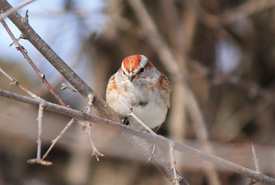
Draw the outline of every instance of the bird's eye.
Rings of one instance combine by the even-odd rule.
[[[141,73],[144,72],[144,68],[141,68],[140,71]]]

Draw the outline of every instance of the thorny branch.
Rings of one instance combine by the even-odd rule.
[[[90,121],[94,123],[103,125],[130,135],[136,136],[145,140],[151,143],[155,143],[155,144],[164,146],[168,148],[172,142],[173,146],[174,144],[174,149],[178,151],[183,152],[194,157],[200,158],[208,161],[219,166],[240,174],[246,177],[257,180],[259,182],[263,182],[269,184],[275,184],[275,179],[263,174],[256,171],[251,170],[234,163],[213,155],[204,152],[184,144],[179,143],[159,135],[155,135],[139,130],[133,129],[127,126],[123,125],[118,122],[113,121],[103,118],[97,116],[89,115],[80,111],[68,108],[52,103],[42,100],[38,100],[0,89],[0,96],[15,100],[33,105],[39,106],[43,102],[45,106],[45,109],[51,111],[66,115],[72,117],[77,118],[75,119],[86,121]]]

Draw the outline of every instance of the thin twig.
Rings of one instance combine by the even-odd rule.
[[[95,156],[98,162],[99,160],[99,156],[103,157],[105,155],[100,152],[99,151],[94,144],[93,140],[92,139],[92,130],[91,126],[93,125],[90,124],[87,126],[89,138],[92,149],[92,156]],[[87,122],[90,123],[92,122]]]
[[[31,164],[35,164],[35,163],[47,166],[51,165],[52,163],[48,161],[43,161],[45,160],[41,159],[41,148],[42,140],[41,142],[42,132],[42,122],[43,116],[45,105],[46,104],[42,101],[39,105],[38,116],[37,120],[38,122],[38,128],[37,145],[37,154],[36,159],[31,159],[27,161],[27,162]]]
[[[127,107],[125,103],[119,98],[120,99],[118,99],[121,104],[127,109],[128,109],[131,117],[132,117],[137,121],[138,121],[139,124],[141,124],[141,126],[145,128],[145,131],[146,129],[149,133],[157,135],[156,134],[156,133],[144,123],[135,115],[131,108]]]
[[[80,111],[68,108],[52,103],[43,100],[38,100],[0,89],[0,96],[12,99],[29,104],[38,106],[42,103],[46,104],[45,105],[45,109],[51,111],[66,115],[72,117],[74,117],[79,120],[89,121],[109,127],[128,134],[142,138],[147,141],[153,143],[167,147],[169,147],[170,143],[174,143],[174,149],[197,158],[203,159],[208,161],[219,166],[240,174],[246,177],[254,179],[260,182],[264,182],[268,184],[275,184],[275,179],[258,172],[249,169],[211,154],[209,154],[194,148],[187,145],[176,142],[164,137],[159,135],[155,135],[139,130],[131,128],[118,122],[113,121],[103,118],[97,116],[89,115]]]
[[[247,1],[239,6],[230,10],[226,12],[222,15],[222,23],[225,24],[229,24],[237,20],[246,16],[247,17],[252,15],[263,11],[270,8],[274,8],[275,6],[275,1],[273,0],[249,0],[251,1]]]
[[[68,86],[64,83],[62,83],[61,86],[61,90],[69,89],[73,91],[74,92],[78,92],[76,89]]]
[[[47,151],[43,156],[42,160],[43,160],[47,157],[49,153],[59,140],[64,134],[71,126],[71,125],[75,123],[76,121],[73,117],[70,121],[60,133],[52,142],[51,146],[49,147]]]
[[[259,159],[257,157],[255,149],[253,142],[251,146],[252,148],[253,160],[255,165],[256,171],[257,172],[260,174],[261,172],[259,165]],[[248,185],[252,185],[257,183],[258,181],[254,179],[250,179],[250,181]]]
[[[37,120],[38,122],[38,132],[37,147],[37,160],[41,160],[41,145],[42,129],[42,121],[44,110],[44,106],[45,106],[43,103],[39,105],[38,116]]]
[[[5,12],[0,16],[0,20],[2,20],[7,17],[12,13],[16,11],[29,4],[35,1],[36,0],[31,0],[27,1],[16,7],[10,9]]]
[[[84,122],[83,125],[86,129],[89,136],[89,140],[92,148],[92,156],[95,156],[97,160],[98,162],[99,160],[99,156],[103,156],[105,155],[100,152],[99,151],[96,147],[93,141],[92,136],[92,122],[86,121],[88,122]],[[91,112],[91,111],[94,101],[95,100],[93,95],[91,94],[89,94],[88,97],[88,102],[86,108],[87,114],[90,114]]]
[[[20,84],[19,81],[18,81],[10,76],[0,67],[0,72],[10,80],[12,81],[11,85],[16,86],[17,86],[23,90],[25,92],[31,96],[32,98],[41,99],[40,97],[33,93],[25,87]]]
[[[261,170],[259,166],[259,159],[257,157],[255,149],[253,142],[252,144],[251,148],[252,146],[253,160],[255,164],[256,170],[256,171],[260,173],[261,173]]]
[[[179,185],[180,183],[179,184],[179,179],[177,177],[176,166],[175,168],[176,162],[174,158],[174,143],[171,142],[169,146],[169,152],[171,163],[171,167],[173,171],[174,175],[174,177],[173,184],[175,185]]]
[[[91,94],[89,94],[88,97],[88,102],[86,108],[87,114],[90,114],[91,112],[91,111],[94,101],[95,100],[93,95]]]
[[[34,70],[41,80],[47,87],[54,96],[58,101],[60,104],[66,107],[68,107],[63,101],[57,94],[46,79],[45,74],[42,74],[41,72],[28,55],[25,49],[20,45],[18,41],[13,34],[4,20],[0,20],[0,21],[7,32],[13,41],[16,47],[16,49],[20,51],[24,57]]]

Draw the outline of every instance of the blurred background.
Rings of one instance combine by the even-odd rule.
[[[135,54],[144,54],[161,71],[166,74],[172,83],[173,89],[171,100],[171,107],[167,120],[157,133],[164,136],[203,150],[205,145],[212,146],[211,153],[251,169],[255,169],[251,145],[254,144],[261,171],[270,176],[275,176],[275,50],[275,0],[195,0],[191,1],[185,0],[143,0],[40,0],[30,4],[18,11],[23,16],[28,8],[29,14],[29,23],[38,33],[101,97],[105,99],[105,90],[109,77],[118,70],[123,59],[127,56]],[[167,179],[156,167],[146,163],[146,159],[142,157],[142,152],[134,147],[116,131],[97,125],[93,126],[93,137],[95,144],[106,157],[101,157],[99,163],[91,154],[91,148],[88,135],[84,133],[78,124],[73,125],[54,148],[47,159],[54,163],[50,167],[26,164],[27,159],[36,158],[37,116],[37,108],[0,97],[0,184],[9,185],[45,185],[50,184],[71,185],[93,184],[124,185],[154,184],[158,185],[171,184]],[[9,47],[12,41],[2,26],[0,26],[0,66],[3,70],[30,90],[48,101],[57,102],[14,46]],[[198,185],[215,184],[248,184],[248,179],[225,169],[202,163],[199,159],[176,152],[176,167],[189,183]],[[69,85],[57,71],[26,40],[19,40],[29,55],[65,102],[76,109],[85,110],[86,102],[80,95],[69,90],[60,91],[61,83]],[[42,149],[43,154],[70,119],[54,113],[46,112],[43,118]],[[25,95],[18,87],[11,86],[9,80],[0,73],[0,88]],[[17,38],[20,34],[18,29],[6,18],[5,20]],[[9,1],[14,7],[19,5],[24,1],[18,0]],[[198,125],[197,120],[203,123]]]

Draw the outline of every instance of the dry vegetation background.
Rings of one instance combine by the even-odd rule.
[[[167,120],[157,133],[200,149],[205,139],[213,146],[213,154],[255,170],[250,143],[254,143],[261,171],[270,176],[275,176],[275,78],[275,0],[192,0],[145,0],[140,4],[138,0],[106,0],[104,10],[109,19],[100,35],[92,34],[81,43],[82,49],[80,54],[88,57],[91,69],[86,69],[85,73],[92,79],[90,83],[99,96],[104,97],[107,80],[120,66],[122,60],[127,56],[134,54],[144,54],[173,82],[172,105]],[[88,136],[75,124],[65,135],[49,156],[48,160],[53,161],[54,165],[49,167],[27,164],[26,160],[34,157],[36,153],[37,117],[37,108],[0,97],[0,184],[24,184],[33,185],[56,184],[106,184],[110,185],[147,184],[171,184],[164,175],[155,167],[145,163],[146,159],[118,133],[100,126],[94,126],[93,137],[98,148],[105,155],[98,163],[92,156]],[[216,168],[218,179],[211,179],[211,175],[203,168],[199,159],[184,154],[176,156],[177,168],[191,184],[248,184],[248,179],[222,168]],[[180,70],[196,97],[207,131],[205,138],[201,138],[204,133],[194,122],[194,115],[186,110],[188,100],[180,88],[177,76],[169,70],[164,62],[167,52],[171,54],[177,63]],[[46,100],[55,102],[52,96],[39,81],[35,82],[21,66],[0,59],[1,68]],[[43,153],[49,146],[51,140],[55,138],[69,120],[69,118],[48,112],[44,115],[43,132]],[[56,84],[56,90],[66,102],[73,107],[84,110],[85,104],[78,94],[69,91],[60,92],[60,85],[63,80],[58,77],[52,84]],[[0,73],[0,88],[22,93],[17,87],[12,87],[6,78]],[[79,17],[74,6],[74,0],[64,0],[64,14],[69,12]],[[142,19],[144,6],[153,21]],[[80,32],[85,32],[85,27],[79,26]],[[158,35],[152,32],[156,28]],[[73,69],[79,64],[75,63]]]

